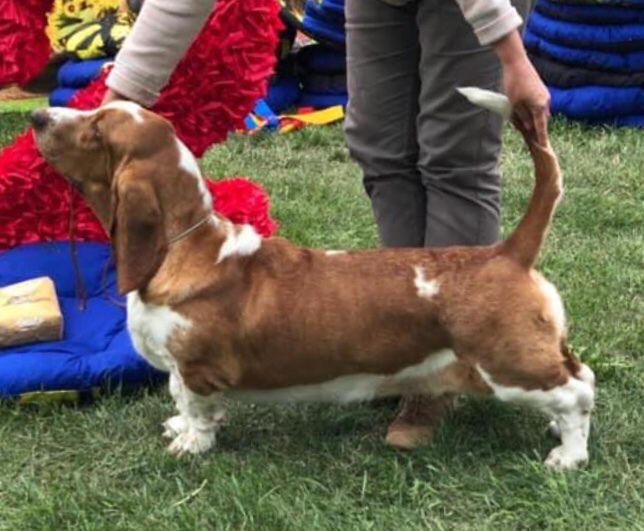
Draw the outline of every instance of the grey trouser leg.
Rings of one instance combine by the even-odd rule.
[[[419,109],[420,80],[418,66],[420,58],[419,35],[415,20],[415,6],[392,7],[379,0],[346,0],[345,6],[347,42],[347,69],[349,100],[345,122],[345,133],[349,149],[353,157],[361,166],[365,177],[365,187],[371,199],[375,217],[383,246],[420,246],[424,245],[426,204],[425,193],[417,169],[419,152],[416,125]]]
[[[404,7],[392,7],[380,0],[346,0],[348,81],[350,98],[345,125],[346,138],[352,155],[363,169],[366,190],[369,194],[382,242],[386,246],[437,246],[493,243],[499,236],[500,195],[498,161],[500,151],[502,123],[498,117],[469,105],[456,91],[454,87],[470,85],[497,90],[500,84],[500,67],[492,49],[480,46],[454,0],[412,0]],[[518,0],[515,5],[524,18],[528,10],[529,0]]]

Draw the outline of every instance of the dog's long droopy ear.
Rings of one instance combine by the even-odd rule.
[[[118,178],[115,184],[111,221],[110,235],[116,255],[118,290],[122,295],[145,286],[158,270],[165,256],[166,250],[162,212],[153,185],[149,180],[136,176],[134,172],[125,170]]]

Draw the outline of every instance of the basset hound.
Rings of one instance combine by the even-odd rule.
[[[119,292],[127,295],[128,325],[135,347],[152,365],[170,373],[169,387],[179,413],[165,421],[165,435],[172,439],[168,450],[177,455],[210,450],[224,418],[224,397],[253,402],[296,401],[355,401],[395,395],[464,393],[493,396],[501,400],[534,407],[545,413],[561,443],[550,452],[544,464],[555,469],[572,469],[588,461],[587,444],[594,398],[594,373],[567,348],[564,309],[556,288],[533,268],[563,189],[557,158],[550,146],[540,146],[531,132],[522,131],[534,164],[536,184],[525,216],[509,239],[491,246],[334,252],[300,247],[280,238],[262,239],[250,225],[236,225],[212,212],[212,203],[196,160],[166,120],[130,102],[114,102],[91,112],[54,108],[34,112],[32,123],[41,154],[81,191],[110,235],[116,259]]]

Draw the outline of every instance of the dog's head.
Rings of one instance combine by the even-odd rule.
[[[180,149],[173,128],[167,120],[130,102],[115,102],[93,111],[82,111],[60,108],[51,108],[33,112],[31,119],[38,147],[44,158],[79,190],[94,210],[112,240],[117,260],[119,292],[124,293],[144,287],[161,265],[166,251],[166,232],[164,219],[169,213],[163,211],[162,204],[171,204],[169,197],[181,198],[180,188],[186,184],[179,176]]]

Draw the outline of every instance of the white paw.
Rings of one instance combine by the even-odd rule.
[[[187,423],[184,416],[180,415],[176,415],[167,419],[162,425],[164,429],[163,436],[164,437],[169,439],[173,439],[183,432],[187,430]]]
[[[588,462],[588,454],[586,450],[581,450],[571,451],[562,445],[553,449],[548,456],[545,462],[546,466],[554,470],[574,470]]]
[[[215,439],[215,430],[204,431],[192,429],[187,429],[175,437],[168,447],[168,451],[177,457],[180,457],[186,454],[199,454],[207,451],[214,445]]]
[[[561,440],[561,430],[559,426],[555,420],[552,420],[549,424],[547,429],[550,436],[558,440]]]

